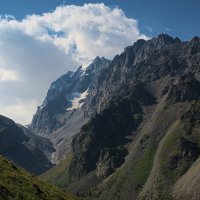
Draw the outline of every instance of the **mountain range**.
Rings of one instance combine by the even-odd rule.
[[[131,200],[135,199],[142,200],[184,200],[189,199],[196,200],[200,199],[199,187],[200,177],[198,171],[200,167],[200,62],[200,38],[195,37],[190,41],[183,41],[165,34],[149,40],[138,40],[132,46],[126,47],[120,55],[116,55],[113,60],[97,57],[85,65],[81,66],[74,72],[68,72],[52,83],[43,104],[39,106],[30,125],[26,128],[16,124],[11,120],[1,116],[0,120],[2,143],[0,153],[18,165],[37,175],[42,179],[58,186],[67,191],[77,195],[84,199],[112,200]]]

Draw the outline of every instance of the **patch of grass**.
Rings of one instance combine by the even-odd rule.
[[[68,171],[69,169],[69,164],[72,158],[72,155],[70,154],[68,154],[65,159],[58,164],[58,165],[51,169],[46,172],[40,176],[41,179],[53,184],[64,189],[69,183]]]
[[[177,121],[175,124],[167,134],[164,140],[159,157],[160,161],[160,166],[162,174],[166,176],[165,177],[172,182],[176,181],[177,179],[178,178],[184,174],[188,168],[194,161],[193,159],[192,161],[192,155],[189,157],[184,157],[181,148],[181,138],[187,138],[188,143],[190,141],[196,142],[197,140],[197,136],[191,133],[189,136],[188,133],[184,131],[187,122],[183,121]]]
[[[138,162],[134,168],[134,172],[138,185],[143,185],[146,181],[149,175],[153,165],[154,156],[156,151],[156,148],[154,146],[150,146],[150,147],[146,149],[140,160]]]
[[[182,131],[183,123],[182,123],[178,121],[177,121],[173,127],[168,131],[170,131],[166,136],[164,140],[164,142],[161,149],[160,158],[160,164],[162,169],[162,166],[165,166],[167,161],[169,160],[165,159],[168,157],[169,153],[172,153],[173,148],[178,139],[181,137],[182,133]]]
[[[22,169],[18,168],[10,162],[5,159],[2,157],[0,157],[0,199],[4,199],[13,200],[11,199],[19,200],[23,199],[32,200],[39,200],[37,199],[44,200],[73,200],[77,199],[74,196],[70,195],[55,187],[38,179],[34,176],[26,172]]]

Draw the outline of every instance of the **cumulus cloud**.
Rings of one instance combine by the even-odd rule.
[[[45,96],[50,83],[62,74],[69,70],[74,70],[80,65],[97,56],[104,56],[111,59],[116,54],[120,53],[124,47],[130,45],[139,38],[147,39],[149,37],[139,32],[137,20],[127,18],[122,10],[118,8],[110,8],[102,4],[86,4],[82,6],[69,5],[57,7],[53,12],[45,13],[41,15],[31,15],[27,16],[21,21],[16,20],[14,17],[6,15],[0,17],[0,91],[2,95],[0,103],[1,113],[6,115],[23,124],[30,121],[37,105],[40,105]]]
[[[41,103],[45,96],[50,83],[59,76],[68,70],[72,70],[74,66],[77,66],[77,62],[73,60],[62,50],[57,47],[53,44],[48,42],[42,42],[31,37],[18,30],[12,29],[0,29],[0,87],[1,97],[0,106],[1,114],[5,115],[20,123],[24,124],[31,121],[32,116],[37,107]]]

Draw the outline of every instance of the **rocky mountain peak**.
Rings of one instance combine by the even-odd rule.
[[[134,48],[137,49],[138,49],[146,43],[146,40],[142,39],[137,40],[134,44]]]
[[[69,113],[73,112],[84,105],[84,102],[89,92],[89,90],[95,78],[100,72],[104,68],[105,68],[109,65],[110,61],[103,57],[101,58],[97,56],[95,59],[87,63],[87,65],[80,66],[76,71],[72,72],[70,71],[60,77],[55,81],[51,85],[47,93],[47,95],[43,103],[39,108],[34,116],[31,124],[29,127],[31,130],[37,133],[41,133],[43,135],[49,134],[56,130],[64,125],[66,120],[71,116]]]
[[[193,37],[191,41],[192,43],[199,42],[200,42],[200,37],[194,36],[196,37]]]
[[[166,34],[162,34],[157,37],[147,41],[139,40],[131,46],[126,47],[122,53],[118,55],[110,62],[103,58],[97,57],[85,67],[81,67],[70,76],[70,80],[65,82],[59,99],[54,100],[51,108],[50,103],[36,114],[32,124],[33,128],[41,133],[51,133],[49,136],[54,143],[58,157],[63,159],[62,155],[70,154],[70,159],[66,158],[63,163],[67,162],[64,173],[60,172],[59,167],[49,172],[50,179],[60,177],[58,182],[65,182],[65,186],[89,199],[120,199],[124,200],[131,199],[173,199],[171,191],[179,178],[181,185],[185,173],[199,157],[200,153],[199,137],[200,123],[200,80],[200,42],[198,37],[194,37],[191,41],[183,42]],[[175,199],[195,199],[185,197]],[[195,169],[195,176],[200,171]],[[196,187],[198,192],[200,187]],[[190,186],[189,182],[186,187]],[[70,145],[71,149],[67,149]]]
[[[179,39],[175,38],[175,39],[167,34],[161,33],[163,34],[158,35],[157,39],[159,42],[164,44],[169,43],[174,43],[176,41],[181,41]]]

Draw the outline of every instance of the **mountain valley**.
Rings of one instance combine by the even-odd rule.
[[[38,107],[30,125],[26,128],[3,116],[0,117],[0,153],[17,165],[36,175],[41,179],[57,186],[68,192],[78,196],[82,199],[89,200],[188,200],[200,200],[199,184],[200,152],[200,38],[195,37],[190,41],[185,42],[165,34],[161,34],[157,37],[147,40],[138,40],[132,46],[126,47],[120,55],[116,55],[112,61],[102,57],[97,57],[86,66],[81,66],[74,72],[68,72],[52,83],[43,104]],[[6,162],[2,157],[2,162]]]

